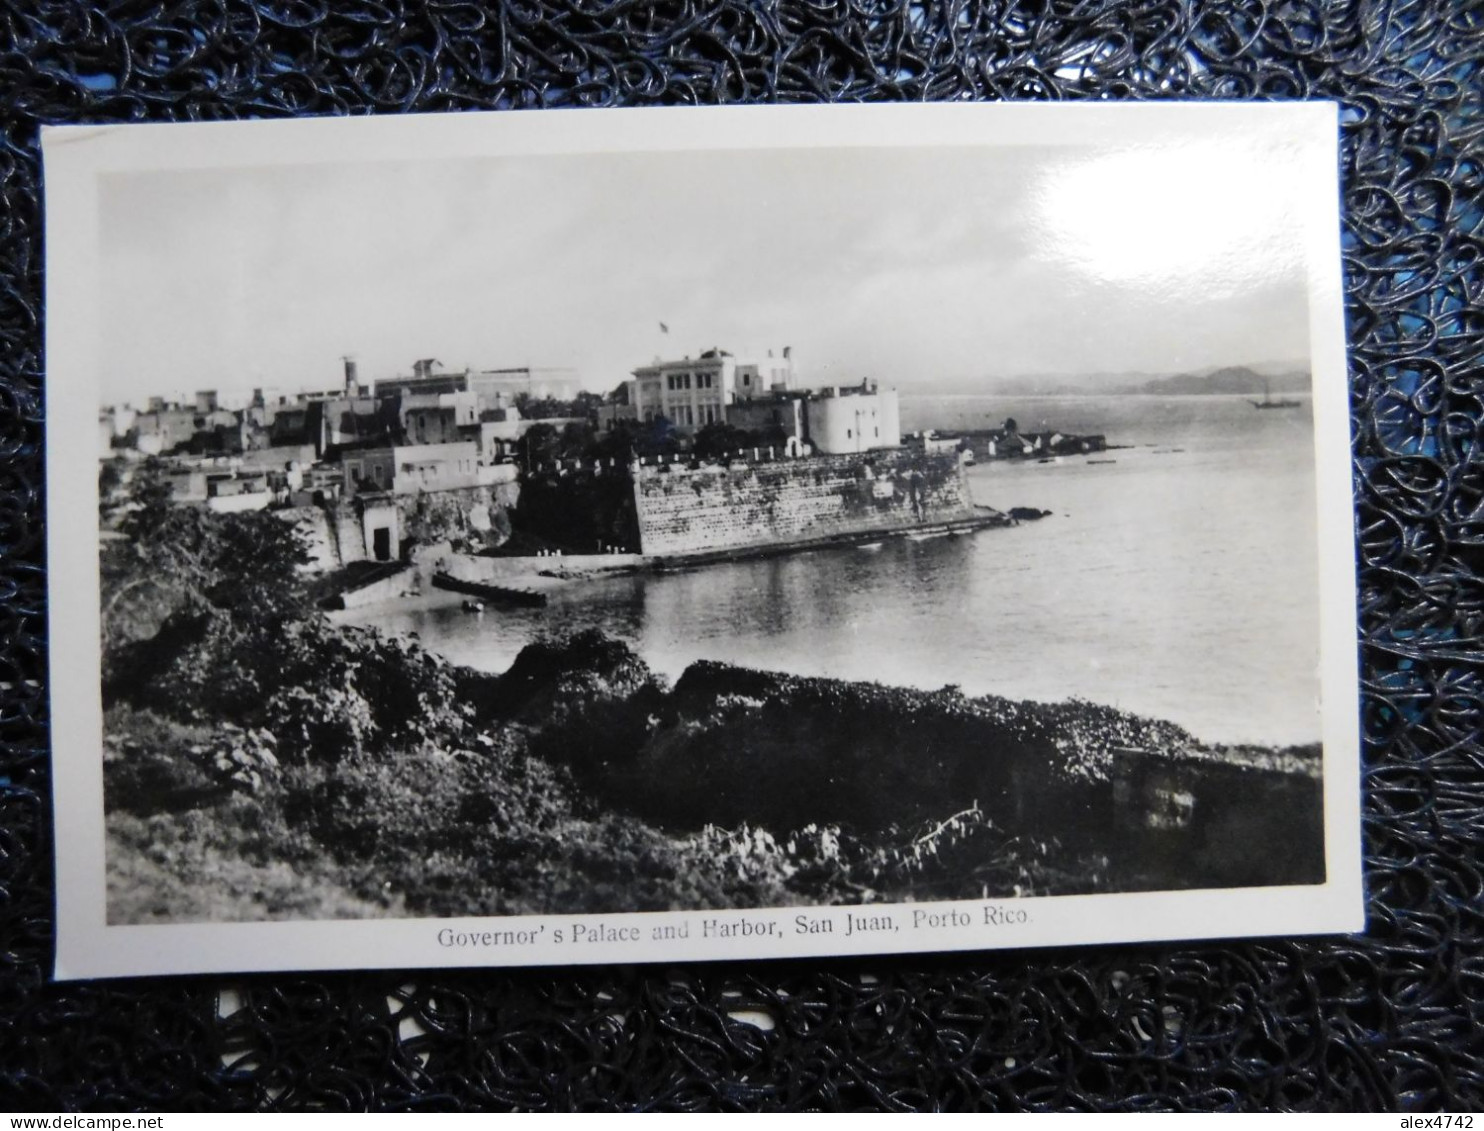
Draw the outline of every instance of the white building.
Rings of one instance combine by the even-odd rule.
[[[400,422],[408,444],[427,444],[456,442],[463,438],[460,431],[478,424],[480,417],[479,397],[473,392],[406,394],[400,401]]]
[[[806,440],[821,454],[843,454],[901,446],[901,436],[898,394],[893,390],[880,391],[875,383],[867,381],[858,386],[832,387],[818,390],[804,403]]]
[[[467,389],[479,395],[484,407],[493,408],[511,404],[522,394],[533,399],[572,400],[581,389],[576,370],[557,367],[516,367],[488,370],[471,370],[467,372]]]
[[[464,441],[456,443],[400,445],[346,452],[341,457],[345,478],[345,491],[348,496],[367,492],[390,492],[397,495],[415,494],[420,491],[434,491],[473,487],[481,484],[479,450],[476,441]]]
[[[637,419],[646,423],[662,416],[681,430],[688,431],[725,420],[727,405],[790,389],[793,376],[791,350],[785,347],[780,358],[771,353],[764,359],[740,359],[720,349],[708,350],[696,358],[657,362],[637,368],[629,385],[629,398]]]

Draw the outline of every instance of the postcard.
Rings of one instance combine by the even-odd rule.
[[[58,979],[203,972],[756,959],[1347,932],[1362,929],[1355,589],[1334,105],[1138,104],[681,108],[56,128],[44,131],[51,683],[57,844]]]

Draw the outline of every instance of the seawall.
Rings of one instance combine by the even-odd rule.
[[[487,557],[462,554],[449,554],[439,560],[439,569],[458,580],[494,585],[523,583],[544,573],[560,578],[582,578],[629,572],[644,568],[651,563],[641,555],[615,553],[556,557]]]
[[[901,448],[856,454],[822,456],[693,469],[677,464],[643,465],[634,470],[633,490],[641,553],[652,558],[692,558],[734,551],[752,551],[955,524],[984,525],[1001,519],[997,514],[974,506],[958,453],[929,453]]]

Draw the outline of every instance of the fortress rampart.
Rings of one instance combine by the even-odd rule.
[[[641,553],[650,557],[687,557],[775,548],[948,524],[984,522],[992,512],[973,506],[963,465],[956,452],[930,453],[906,449],[888,449],[855,454],[822,456],[691,469],[678,464],[643,465],[634,470],[634,498]]]

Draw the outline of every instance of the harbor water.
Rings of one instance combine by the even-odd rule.
[[[469,614],[457,608],[367,608],[355,618],[389,632],[417,632],[424,645],[458,663],[501,672],[527,643],[543,634],[595,627],[630,643],[653,668],[673,678],[699,658],[758,668],[929,688],[956,685],[966,692],[1050,701],[1080,698],[1179,723],[1208,742],[1298,743],[1318,740],[1318,588],[1311,407],[1257,412],[1247,400],[1225,397],[1010,398],[902,397],[903,429],[995,428],[1012,416],[1022,429],[1104,434],[1119,449],[1051,462],[982,463],[969,470],[975,501],[1004,510],[1020,505],[1053,512],[1040,521],[958,537],[885,540],[878,544],[580,583],[554,594],[548,607]]]

